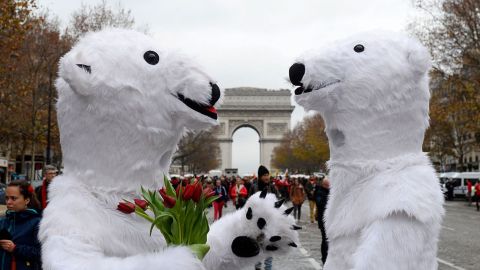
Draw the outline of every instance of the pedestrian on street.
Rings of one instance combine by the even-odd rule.
[[[471,181],[469,180],[467,180],[467,191],[466,195],[467,199],[467,205],[470,206],[471,206],[472,200],[472,188],[473,186]]]
[[[474,187],[475,187],[475,199],[477,211],[480,211],[479,200],[480,202],[480,181],[476,183]]]
[[[305,186],[305,190],[309,204],[310,214],[310,222],[313,223],[317,220],[317,214],[316,203],[314,195],[316,183],[316,177],[312,176],[306,184]]]
[[[452,180],[454,179],[450,180],[446,183],[447,193],[447,200],[452,201],[454,198],[454,180]]]
[[[238,209],[242,208],[246,201],[247,200],[248,192],[243,184],[243,180],[238,176],[236,178],[236,183],[232,188],[230,192],[230,196],[232,199],[233,205]]]
[[[326,234],[324,218],[324,215],[328,200],[330,185],[329,181],[325,176],[321,182],[317,182],[315,189],[315,197],[317,206],[318,220],[318,226],[321,231],[322,239],[321,247],[322,261],[324,265],[327,259],[328,251],[328,239]]]
[[[283,179],[280,175],[275,183],[276,189],[280,197],[281,198],[287,201],[289,200],[288,187],[288,183],[285,176]]]
[[[216,196],[220,197],[211,204],[213,204],[214,212],[214,220],[217,220],[222,217],[222,211],[225,204],[226,206],[226,202],[228,198],[227,192],[225,188],[221,183],[221,179],[217,179],[219,180],[216,180],[214,191]]]
[[[298,178],[293,179],[293,185],[291,186],[290,193],[290,199],[292,203],[294,208],[293,210],[293,214],[294,218],[298,221],[300,221],[301,217],[301,208],[303,203],[305,199],[305,191],[303,185],[300,183]]]
[[[33,270],[41,269],[41,261],[40,252],[41,248],[40,243],[37,237],[39,228],[40,219],[40,215],[35,209],[39,209],[39,203],[36,197],[33,187],[27,182],[23,180],[17,180],[8,184],[6,191],[6,199],[7,209],[5,217],[0,220],[0,269],[11,270],[11,269],[20,270],[35,269]]]
[[[258,182],[257,180],[256,185],[252,185],[251,190],[252,188],[251,193],[254,194],[259,191],[263,191],[266,190],[268,194],[269,193],[276,195],[276,189],[272,182],[270,180],[270,175],[269,171],[265,166],[261,165],[260,165],[257,172],[258,178]],[[273,257],[268,257],[263,262],[264,266],[264,270],[270,270],[272,269],[273,261]],[[260,262],[255,263],[255,270],[261,270],[262,264],[261,260]]]
[[[244,185],[246,189],[248,194],[247,195],[247,199],[252,195],[249,192],[251,188],[253,180],[253,177],[251,180],[249,177],[245,176],[241,179],[243,180],[243,185]]]
[[[36,196],[40,202],[40,206],[37,210],[41,212],[47,207],[48,201],[48,188],[51,183],[53,180],[57,175],[58,171],[56,167],[52,165],[46,165],[44,169],[44,177],[42,183],[43,184],[35,189]]]
[[[262,190],[267,189],[267,193],[271,193],[275,195],[277,195],[277,191],[273,183],[270,178],[270,174],[268,169],[264,166],[260,165],[258,169],[258,177],[257,181],[253,181],[249,191],[250,195],[252,195],[259,191],[264,191]]]

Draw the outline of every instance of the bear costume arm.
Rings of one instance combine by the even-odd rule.
[[[384,219],[376,221],[368,227],[364,229],[361,235],[361,244],[353,255],[353,265],[352,270],[369,270],[392,269],[417,269],[432,270],[437,269],[436,252],[436,246],[430,246],[425,243],[435,243],[430,239],[436,236],[434,226],[438,226],[434,223],[428,224],[424,224],[415,218],[406,214],[405,212],[393,213]],[[328,266],[328,259],[325,269],[333,269]]]
[[[108,256],[94,246],[71,237],[54,236],[49,238],[44,242],[42,247],[43,257],[43,269],[50,270],[58,270],[62,269],[77,270],[89,270],[93,269],[100,270],[108,270],[112,269],[121,270],[133,270],[137,269],[152,270],[164,269],[187,270],[193,269],[204,270],[203,265],[186,247],[168,248],[157,253],[146,253],[120,258],[121,257]]]

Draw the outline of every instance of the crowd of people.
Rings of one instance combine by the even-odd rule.
[[[266,189],[268,193],[272,193],[279,199],[283,199],[292,203],[294,207],[293,214],[298,222],[301,218],[301,208],[306,199],[309,201],[310,216],[310,222],[313,223],[317,221],[317,202],[321,195],[318,191],[325,176],[312,176],[308,178],[289,177],[288,174],[284,176],[271,176],[267,168],[260,165],[257,175],[240,177],[239,175],[231,176],[215,176],[211,177],[207,176],[194,176],[178,178],[179,177],[172,177],[171,181],[174,187],[181,183],[185,185],[193,180],[200,181],[203,186],[204,190],[209,189],[213,190],[219,197],[213,204],[214,210],[214,219],[217,220],[222,216],[222,207],[227,207],[227,202],[231,202],[231,205],[237,209],[242,208],[250,196],[259,191]]]
[[[466,184],[465,196],[467,201],[467,205],[470,206],[474,203],[475,203],[477,211],[480,211],[480,181],[473,182],[469,180],[468,179]],[[456,182],[455,178],[450,180],[446,181],[445,186],[446,190],[444,196],[445,194],[445,199],[448,201],[453,201],[455,198],[455,192]]]
[[[200,181],[206,193],[213,191],[219,198],[212,203],[214,214],[214,220],[220,219],[222,215],[222,210],[227,207],[229,201],[236,210],[242,208],[250,196],[266,189],[268,193],[272,193],[279,199],[291,202],[294,208],[293,215],[298,222],[301,218],[301,209],[305,200],[309,201],[310,213],[309,217],[311,223],[317,222],[322,235],[322,262],[326,260],[328,246],[323,221],[323,216],[328,196],[329,183],[326,178],[313,176],[309,178],[292,178],[287,175],[273,177],[265,166],[259,166],[257,176],[230,176],[210,177],[206,176],[178,178],[172,177],[171,182],[174,187],[187,184],[194,180]],[[48,206],[48,188],[59,171],[53,166],[47,165],[44,170],[44,176],[42,185],[34,189],[27,180],[16,180],[9,183],[6,189],[6,202],[7,210],[4,217],[0,221],[0,269],[41,269],[40,244],[37,237],[42,211]],[[272,257],[256,264],[255,269],[261,269],[263,263],[265,270],[272,269]]]
[[[323,176],[300,177],[291,177],[287,174],[283,176],[272,176],[267,168],[261,165],[258,169],[256,176],[223,176],[218,177],[200,176],[194,176],[182,178],[173,177],[171,180],[174,187],[180,184],[185,185],[190,182],[196,180],[201,182],[206,194],[212,189],[219,198],[213,203],[214,215],[214,220],[222,218],[222,209],[228,206],[228,201],[236,209],[242,208],[250,196],[259,191],[267,190],[267,192],[275,195],[278,199],[291,202],[293,209],[293,216],[299,223],[301,219],[301,211],[303,203],[308,199],[309,211],[309,219],[311,223],[317,222],[322,236],[321,250],[322,258],[322,262],[325,263],[328,251],[328,245],[324,222],[324,214],[328,198],[330,185],[328,179]],[[262,263],[265,270],[271,270],[273,258],[269,257],[262,262],[258,262],[255,266],[256,270],[262,269]]]

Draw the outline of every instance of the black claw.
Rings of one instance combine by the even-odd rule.
[[[264,218],[259,218],[257,222],[257,225],[259,229],[263,229],[266,224],[266,222]]]
[[[274,242],[279,241],[281,240],[281,236],[273,236],[270,238],[270,242]]]
[[[294,247],[296,248],[297,246],[298,245],[293,242],[292,242],[288,244],[289,246]]]
[[[291,228],[293,230],[299,230],[303,228],[301,227],[296,225],[292,225]]]
[[[259,254],[260,252],[260,248],[258,244],[254,239],[244,236],[239,236],[234,239],[231,246],[232,250],[232,251],[236,256],[241,257],[253,257]]]
[[[294,210],[294,207],[290,207],[292,208],[289,208],[284,211],[284,215],[288,215],[287,216]]]
[[[267,245],[266,248],[267,251],[274,251],[278,250],[278,247],[271,245]]]
[[[264,198],[262,199],[266,198],[267,192],[267,188],[265,188],[261,191],[260,198]]]
[[[249,207],[246,214],[246,218],[249,220],[253,219],[252,218],[252,209]]]
[[[275,201],[275,205],[274,203],[275,208],[280,208],[281,206],[285,201],[285,199],[282,199],[276,202]]]

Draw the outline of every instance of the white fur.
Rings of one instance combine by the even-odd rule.
[[[259,261],[274,254],[285,254],[291,250],[289,243],[294,243],[299,244],[297,232],[290,228],[295,222],[292,216],[287,216],[283,214],[286,209],[283,205],[278,210],[273,207],[276,200],[275,196],[269,193],[265,199],[259,197],[260,192],[251,196],[243,208],[235,212],[226,215],[211,225],[211,233],[209,233],[207,242],[211,245],[211,249],[204,259],[204,263],[212,267],[211,269],[239,269],[247,265],[252,265]],[[247,236],[254,239],[262,238],[263,240],[259,241],[260,248],[260,252],[257,256],[240,260],[231,252],[231,243],[237,236]],[[275,251],[268,251],[264,249],[270,243],[269,240],[272,236],[281,236],[281,240],[274,243],[280,250]],[[266,220],[265,228],[261,230],[256,226],[257,222],[260,217]],[[251,221],[246,219],[247,208],[251,208],[253,213]]]
[[[296,96],[296,101],[308,110],[318,110],[325,119],[331,154],[329,165],[332,188],[325,219],[329,246],[329,254],[324,270],[420,269],[425,270],[437,269],[436,255],[438,238],[443,214],[443,198],[437,178],[428,158],[421,150],[425,130],[428,126],[428,104],[429,100],[428,73],[430,62],[427,50],[417,41],[396,33],[377,32],[360,34],[332,44],[320,52],[309,53],[297,59],[307,67],[302,82],[305,87],[314,88],[312,92]],[[366,49],[358,54],[353,49],[356,44],[362,44]],[[320,89],[320,85],[339,80],[339,82]]]
[[[208,104],[211,97],[211,78],[185,57],[168,52],[146,35],[133,31],[117,29],[109,29],[99,32],[86,34],[60,61],[59,77],[56,83],[59,95],[57,109],[64,163],[64,174],[56,178],[49,188],[49,204],[44,212],[39,235],[42,246],[43,269],[50,270],[116,269],[121,270],[146,269],[172,269],[181,270],[204,269],[215,270],[222,265],[215,260],[207,260],[203,264],[185,247],[167,247],[164,238],[157,230],[149,237],[150,224],[134,214],[124,214],[117,210],[117,204],[124,199],[129,200],[140,197],[139,190],[141,185],[146,188],[157,189],[163,185],[163,172],[167,172],[177,143],[186,129],[205,129],[218,122],[193,110],[176,98],[179,93],[202,104]],[[229,243],[214,242],[208,255],[220,260],[223,256],[238,267],[246,260],[233,256]],[[211,228],[208,238],[220,235],[230,240],[236,233],[233,229],[216,225]],[[143,58],[144,53],[150,50],[157,52],[161,61],[156,65],[150,65]],[[240,220],[239,226],[248,227],[243,211],[239,211],[224,220]],[[91,65],[91,75],[76,65]],[[278,212],[271,204],[269,210]]]

